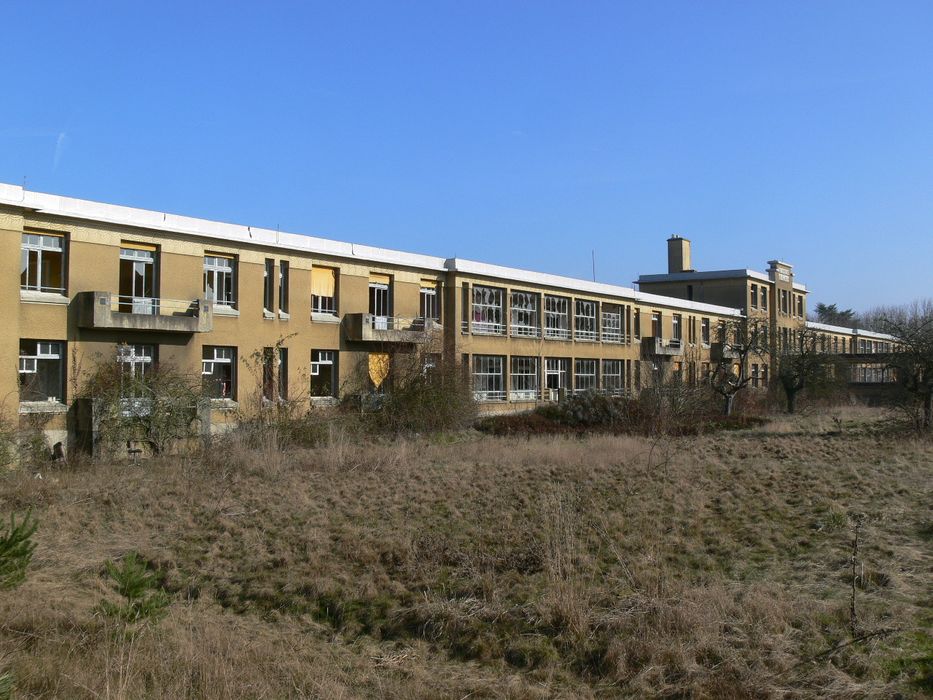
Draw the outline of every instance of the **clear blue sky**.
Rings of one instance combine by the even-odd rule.
[[[675,232],[693,239],[696,268],[763,267],[774,256],[796,264],[797,278],[812,288],[811,299],[859,308],[933,295],[933,2],[445,2],[51,2],[7,0],[3,8],[3,106],[0,118],[0,180],[31,189],[444,256],[455,256],[588,278],[595,249],[599,281],[628,284],[639,274],[665,271],[665,239]]]

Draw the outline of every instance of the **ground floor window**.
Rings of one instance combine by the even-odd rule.
[[[538,398],[539,385],[538,368],[538,359],[534,357],[513,356],[511,360],[510,387],[510,399],[519,401],[526,400],[534,400]]]
[[[503,360],[501,356],[473,355],[473,381],[475,398],[479,401],[493,401],[505,399],[503,366]]]
[[[204,395],[212,399],[236,399],[236,358],[237,352],[235,347],[215,346],[204,346],[202,352],[202,384]]]
[[[621,394],[624,388],[623,365],[623,360],[602,360],[602,389],[607,393],[613,395],[617,395]]]
[[[597,360],[593,359],[576,359],[574,367],[574,388],[576,392],[581,392],[593,390],[597,389]]]
[[[117,362],[120,370],[121,382],[121,395],[126,398],[141,397],[144,393],[143,388],[153,369],[156,356],[156,346],[152,345],[136,344],[132,345],[124,344],[117,347]]]
[[[19,400],[24,402],[33,401],[64,401],[65,374],[64,367],[64,343],[55,341],[21,340],[19,358]]]
[[[312,350],[311,355],[311,396],[337,396],[337,351],[331,350]]]

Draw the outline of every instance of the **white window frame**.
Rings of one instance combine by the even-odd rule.
[[[539,380],[539,365],[537,357],[529,356],[511,356],[510,361],[510,385],[509,398],[513,401],[530,401],[537,400],[540,394]]]
[[[336,372],[336,363],[339,351],[331,349],[327,350],[311,350],[311,376],[316,377],[321,376],[322,368],[328,367],[331,374],[331,381],[332,383],[330,396],[334,398],[337,394],[337,386],[338,378]],[[324,395],[317,395],[312,393],[312,396],[326,396]]]
[[[567,389],[567,376],[569,372],[569,360],[566,358],[545,358],[545,386],[550,390],[554,390]],[[550,386],[552,377],[557,379],[554,383],[557,386]]]
[[[236,377],[235,348],[231,346],[204,346],[212,348],[210,359],[203,358],[203,350],[202,353],[202,376],[213,376],[215,365],[220,364],[230,365],[231,369],[230,376],[230,387],[229,396],[219,397],[212,397],[212,400],[235,400],[236,390]]]
[[[570,340],[571,336],[569,311],[571,298],[553,295],[544,295],[544,319],[545,323],[544,336],[547,339]]]
[[[504,369],[504,357],[497,355],[473,355],[472,374],[475,400],[482,402],[501,401],[506,400]]]
[[[521,290],[513,290],[510,295],[510,334],[514,337],[528,337],[537,338],[541,336],[540,319],[540,294]]]
[[[19,342],[36,342],[36,351],[32,354],[19,353],[18,374],[23,375],[39,374],[39,362],[55,361],[63,364],[58,368],[61,385],[59,388],[62,394],[65,390],[65,371],[64,362],[65,356],[64,347],[65,343],[60,341],[23,341]],[[45,401],[62,403],[65,396],[49,396]]]
[[[21,278],[24,271],[27,279],[25,286],[21,279],[20,288],[26,290],[50,293],[65,294],[65,287],[56,288],[43,284],[42,274],[44,269],[43,258],[47,254],[58,254],[60,258],[60,268],[59,273],[63,285],[65,281],[66,259],[64,236],[47,234],[24,232],[22,236],[21,247]],[[34,274],[30,274],[30,253],[35,253],[35,267]],[[28,280],[35,276],[36,284],[30,284]]]
[[[419,310],[422,320],[426,323],[428,319],[436,321],[440,321],[440,315],[439,294],[436,286],[428,287],[422,284],[420,288],[419,299]]]
[[[602,326],[601,331],[601,341],[611,343],[621,343],[624,339],[624,332],[623,323],[624,313],[622,307],[604,304],[602,308],[601,315]]]
[[[672,336],[669,345],[672,347],[679,347],[682,345],[683,335],[683,318],[682,314],[672,314]]]
[[[204,257],[204,291],[206,298],[216,306],[227,307],[234,307],[236,303],[236,291],[235,262],[233,258],[207,253]],[[223,299],[218,293],[218,289],[224,290]],[[221,281],[229,281],[229,286],[225,284],[220,284]]]
[[[574,362],[574,393],[581,393],[598,389],[598,369],[599,363],[597,359],[583,358],[577,358]]]
[[[624,360],[619,359],[603,359],[601,363],[601,388],[604,393],[615,396],[622,395],[625,390]]]
[[[482,335],[505,335],[504,314],[504,289],[496,287],[481,285],[472,285],[472,333]]]
[[[574,318],[574,336],[575,340],[589,341],[597,341],[599,338],[597,323],[597,319],[599,311],[599,304],[595,301],[583,299],[576,299],[574,306],[575,311]]]

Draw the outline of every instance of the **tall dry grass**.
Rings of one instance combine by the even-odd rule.
[[[929,690],[930,627],[931,515],[929,510],[933,445],[890,432],[878,412],[851,410],[777,420],[759,429],[686,438],[589,437],[491,438],[465,433],[368,443],[334,425],[326,448],[284,450],[274,439],[260,445],[231,441],[201,458],[153,460],[142,465],[100,464],[42,475],[12,472],[0,479],[2,513],[33,508],[41,521],[35,560],[23,588],[0,596],[0,664],[13,669],[20,697],[276,697],[598,697],[615,695],[685,697],[909,697]],[[102,562],[139,550],[174,600],[164,621],[127,630],[95,611],[108,594]],[[897,630],[848,647],[852,520],[864,517],[857,597],[860,630]]]

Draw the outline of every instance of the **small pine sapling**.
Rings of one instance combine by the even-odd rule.
[[[171,601],[168,595],[159,585],[155,575],[148,570],[144,559],[135,552],[131,552],[118,564],[108,560],[105,564],[107,573],[111,580],[115,591],[123,597],[123,602],[117,603],[105,600],[100,603],[100,608],[103,613],[111,617],[117,618],[127,623],[132,623],[144,620],[156,621],[164,615]]]
[[[39,523],[33,518],[29,511],[21,522],[17,523],[14,515],[11,515],[9,526],[0,535],[0,590],[9,590],[18,586],[25,580],[26,570],[32,558],[36,545],[32,540]]]

